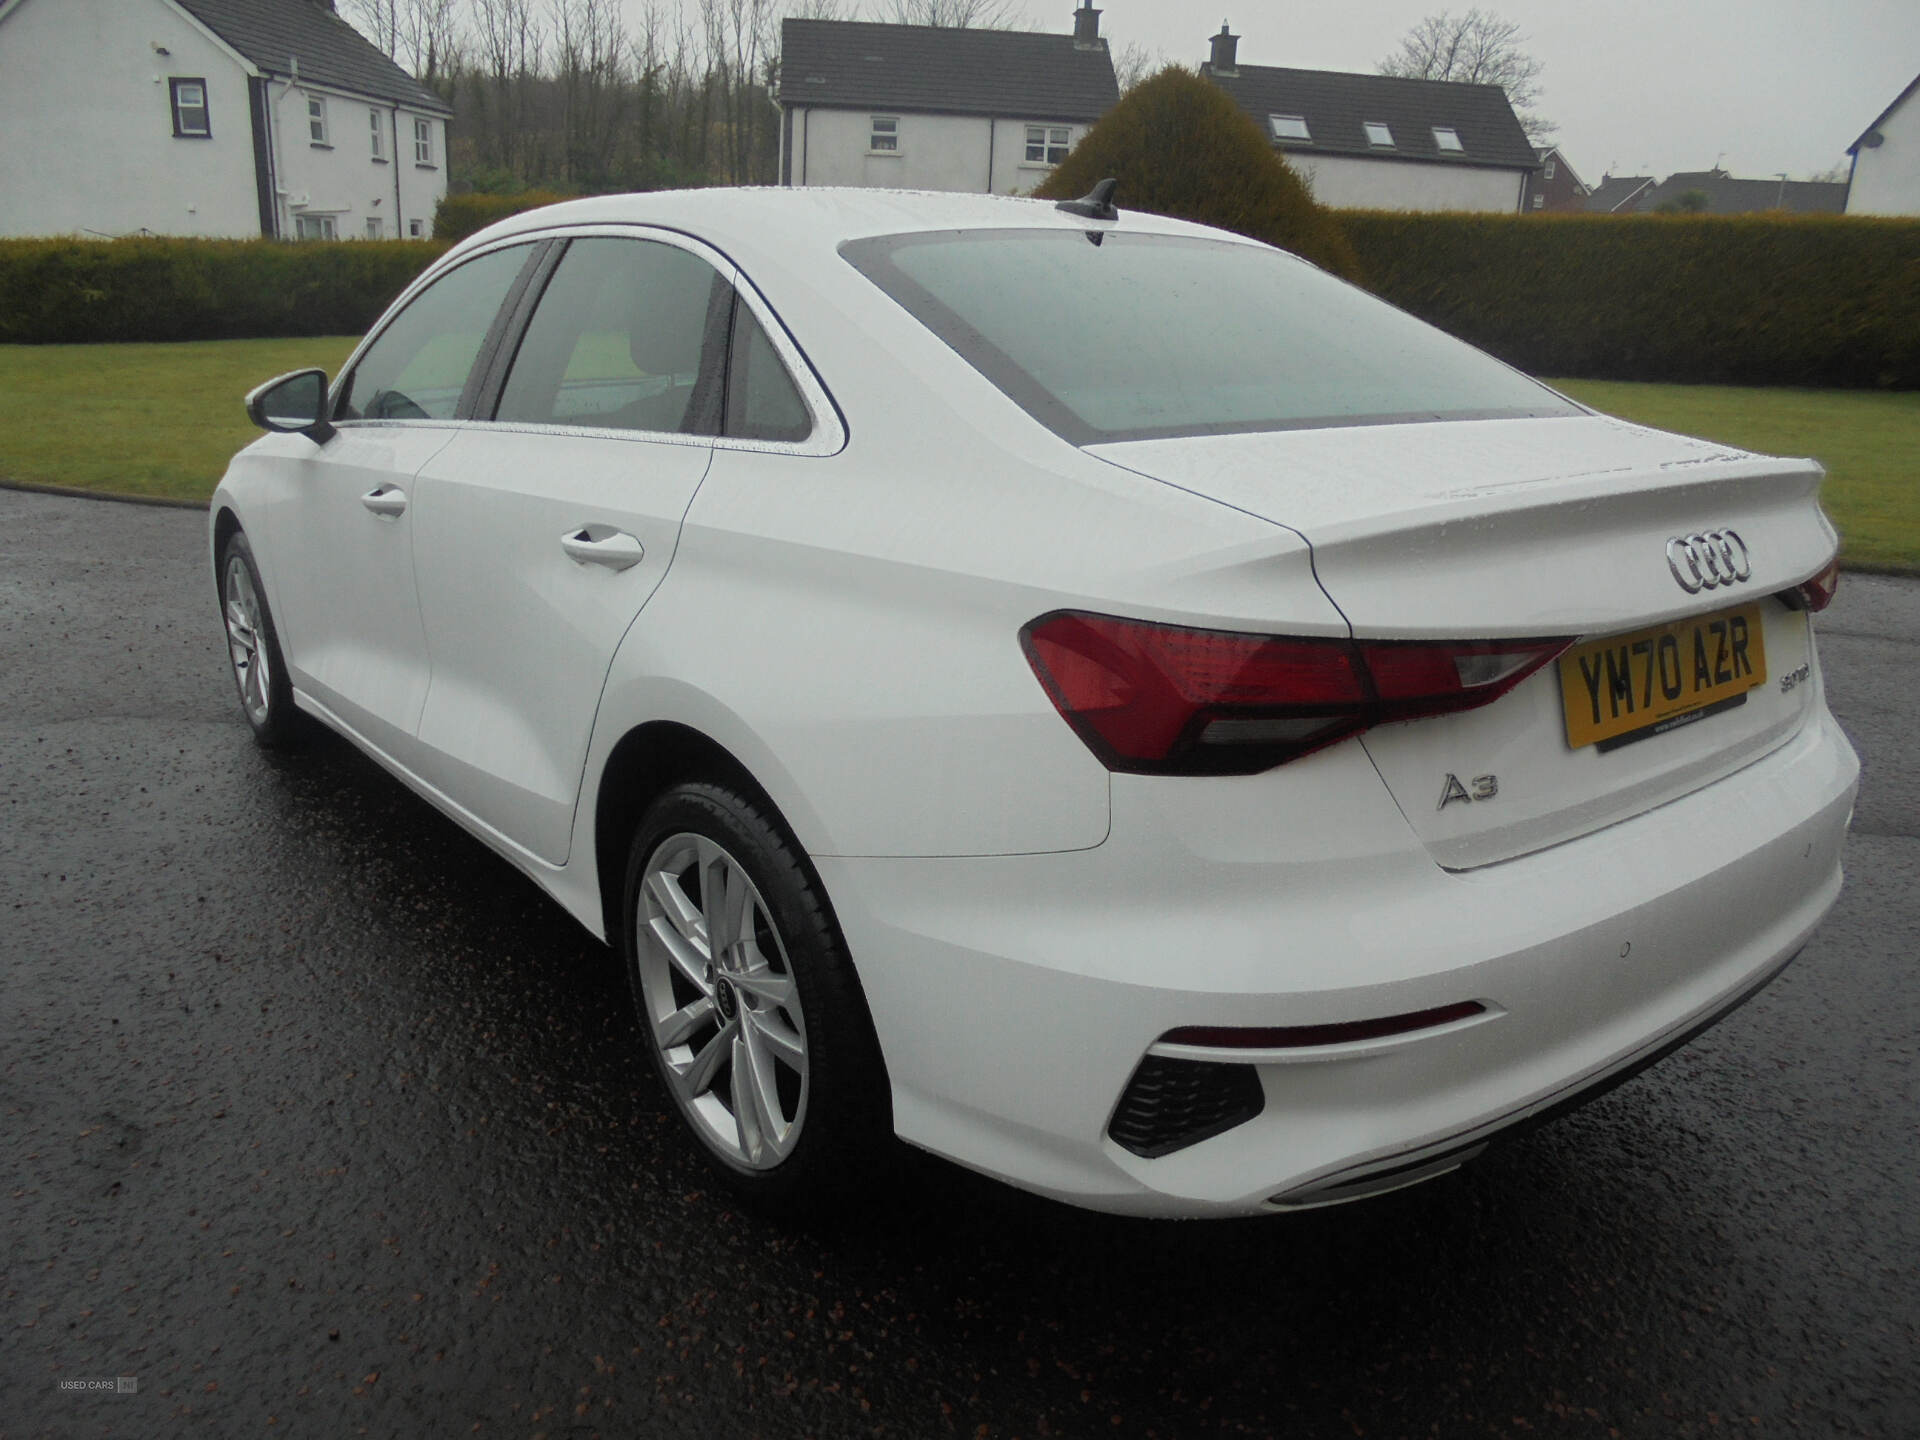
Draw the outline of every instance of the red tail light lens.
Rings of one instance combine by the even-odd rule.
[[[1500,697],[1567,647],[1568,638],[1433,643],[1282,637],[1198,629],[1064,610],[1040,617],[1022,629],[1022,644],[1036,674],[1065,719],[1109,769],[1148,774],[1236,774],[1269,769],[1378,724],[1474,708]]]
[[[1781,597],[1796,608],[1811,612],[1821,612],[1830,605],[1836,594],[1840,578],[1840,565],[1837,555],[1820,573]]]

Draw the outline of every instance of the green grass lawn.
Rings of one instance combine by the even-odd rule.
[[[232,454],[260,433],[245,417],[242,396],[260,382],[290,370],[319,365],[334,375],[358,338],[318,338],[161,344],[0,346],[0,479],[127,494],[203,500],[210,495]]]
[[[272,375],[314,364],[334,374],[355,343],[350,337],[312,339],[89,346],[0,346],[0,478],[127,494],[203,499],[210,494],[230,455],[256,434],[240,407],[243,393]],[[1767,453],[1814,456],[1830,471],[1823,500],[1843,535],[1844,554],[1853,566],[1920,574],[1920,394],[1559,381],[1558,386],[1595,408],[1639,422]]]
[[[1850,567],[1920,574],[1920,392],[1839,391],[1671,385],[1576,380],[1550,382],[1583,402],[1623,418],[1764,453],[1817,458],[1829,471],[1821,500],[1842,535],[1842,552]]]

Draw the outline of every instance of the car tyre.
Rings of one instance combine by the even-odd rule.
[[[256,561],[244,532],[235,530],[220,551],[220,589],[232,671],[244,713],[259,745],[271,750],[291,749],[301,739],[301,727],[273,618]]]
[[[625,959],[640,1026],[656,1072],[702,1151],[736,1191],[749,1198],[799,1210],[848,1194],[869,1177],[891,1134],[887,1083],[864,999],[818,878],[765,804],[720,784],[683,782],[661,795],[644,814],[631,846],[625,886]]]

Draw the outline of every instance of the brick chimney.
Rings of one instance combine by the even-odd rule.
[[[1240,37],[1230,34],[1227,22],[1223,20],[1222,30],[1210,40],[1212,49],[1210,68],[1215,74],[1237,75],[1237,42]]]
[[[1100,44],[1099,27],[1099,17],[1102,12],[1092,7],[1091,0],[1082,0],[1081,7],[1074,12],[1074,37],[1077,48],[1098,48]]]

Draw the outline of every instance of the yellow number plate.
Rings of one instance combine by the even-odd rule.
[[[1577,749],[1591,744],[1606,750],[1695,722],[1719,710],[1743,703],[1747,690],[1766,681],[1763,628],[1757,603],[1648,630],[1586,643],[1569,650],[1559,661],[1568,745]]]

